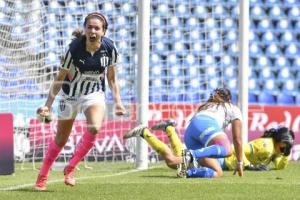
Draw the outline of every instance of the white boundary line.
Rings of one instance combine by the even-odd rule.
[[[76,180],[94,179],[95,178],[103,178],[119,176],[124,175],[141,171],[143,171],[155,168],[156,167],[149,167],[148,169],[144,169],[140,170],[141,169],[135,169],[127,171],[117,173],[113,174],[97,176],[89,176],[76,178]],[[2,188],[0,188],[0,191],[9,191],[21,189],[25,188],[32,187],[36,184],[34,183],[30,183],[28,184],[24,184],[18,185]],[[48,181],[47,185],[55,183],[62,182],[65,180],[63,179],[58,179],[56,180]]]

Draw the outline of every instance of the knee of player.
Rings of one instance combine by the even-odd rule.
[[[220,170],[216,170],[214,174],[215,179],[216,178],[221,177],[223,176],[223,172],[220,168]]]
[[[94,126],[92,126],[88,128],[88,131],[92,134],[94,135],[100,132],[100,127]]]
[[[225,149],[227,150],[227,156],[231,156],[233,154],[233,150],[234,149],[230,148]]]
[[[166,159],[166,164],[169,168],[173,169],[177,169],[177,164],[176,164],[173,162],[167,161]]]

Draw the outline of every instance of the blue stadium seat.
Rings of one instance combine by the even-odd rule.
[[[275,98],[272,94],[265,92],[260,92],[262,93],[258,94],[258,103],[263,104],[268,104],[273,105],[271,104],[276,104],[276,102]]]
[[[206,18],[207,14],[207,8],[203,5],[198,5],[193,9],[192,10],[192,14],[197,17],[200,18]]]
[[[300,93],[298,93],[295,97],[295,103],[296,105],[300,105]]]
[[[155,28],[159,28],[163,27],[164,23],[163,19],[159,16],[154,16],[151,21],[151,27]]]
[[[250,45],[249,49],[250,51],[251,56],[258,58],[260,58],[263,54],[261,46],[256,42],[252,42]]]
[[[291,9],[288,10],[288,15],[289,19],[299,19],[300,12],[299,5],[300,4],[296,5],[298,4],[294,4],[292,8],[291,6]]]
[[[258,102],[257,95],[251,92],[249,92],[248,97],[248,101],[250,104],[254,104]]]
[[[172,31],[171,30],[172,34],[170,34],[170,40],[172,43],[178,41],[182,40],[184,39],[184,35],[183,31],[176,29],[178,30],[173,30]]]
[[[170,9],[168,8],[168,4],[167,4],[163,2],[161,2],[158,6],[156,11],[159,16],[168,16],[170,15],[169,11]]]
[[[266,31],[262,33],[262,43],[267,44],[269,44],[277,41],[277,38],[274,32],[267,30],[269,31]]]
[[[278,56],[275,60],[274,65],[276,68],[280,68],[290,66],[290,64],[287,58],[283,56]]]
[[[279,86],[276,80],[272,78],[267,78],[269,79],[264,79],[260,80],[260,81],[262,88],[262,92],[267,93],[265,92],[270,93],[272,93],[273,94],[278,92],[279,90]]]
[[[185,17],[189,16],[189,10],[186,4],[182,3],[180,3],[176,5],[175,11],[175,15],[181,17]]]
[[[285,54],[286,57],[291,58],[298,57],[299,55],[299,48],[296,44],[292,43],[290,44],[286,47]]]
[[[284,11],[280,6],[275,4],[275,6],[273,3],[273,5],[269,11],[269,15],[268,16],[272,19],[278,20],[279,19],[283,19],[281,18],[286,17]]]
[[[164,34],[164,30],[162,29],[153,29],[152,31],[151,38],[152,42],[165,41],[167,40],[167,36],[168,35]]]
[[[274,28],[272,22],[267,18],[265,18],[263,19],[258,22],[258,26],[257,29],[263,32],[270,30]]]
[[[281,93],[277,95],[277,104],[282,105],[288,105],[295,104],[294,97],[293,95],[285,93]]]
[[[275,77],[275,75],[273,69],[270,67],[267,66],[265,67],[259,71],[258,76],[259,74],[259,78],[264,79],[274,79]]]
[[[298,86],[299,88],[299,82],[297,81],[293,78],[288,78],[290,79],[281,79],[280,81],[282,85],[282,92],[287,93],[285,94],[289,94],[298,93],[299,91]]]
[[[261,69],[268,66],[271,66],[271,62],[270,58],[269,58],[265,55],[264,54],[259,57],[258,58],[256,63],[256,67],[258,68],[262,68]]]
[[[284,67],[279,69],[278,70],[278,79],[283,80],[293,78],[293,75],[290,67]]]
[[[266,11],[262,5],[256,4],[252,4],[255,6],[251,7],[250,8],[250,14],[253,18],[254,19],[261,19],[265,17],[266,17]]]
[[[277,45],[279,44],[272,43],[270,44],[266,47],[266,55],[273,58],[277,58],[278,56],[282,56],[283,54],[279,46]]]
[[[297,42],[297,39],[294,37],[296,37],[293,32],[293,30],[287,30],[283,33],[282,34],[280,42],[282,44],[288,45],[292,43]]]
[[[135,12],[135,8],[134,8],[133,4],[129,3],[129,1],[124,1],[122,4],[121,11],[122,13],[127,15],[129,14],[133,14],[131,13]]]

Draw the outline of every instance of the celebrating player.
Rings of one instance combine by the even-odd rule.
[[[58,113],[57,132],[54,140],[50,144],[37,178],[35,188],[37,190],[46,190],[48,174],[51,166],[68,140],[72,127],[74,121],[78,112],[83,111],[87,121],[88,128],[88,132],[83,135],[77,146],[73,156],[64,170],[65,184],[71,186],[75,185],[74,173],[76,165],[80,162],[93,146],[100,129],[104,117],[105,109],[105,97],[104,92],[105,88],[105,72],[114,99],[116,115],[124,115],[126,112],[121,100],[116,75],[116,66],[118,53],[113,41],[104,36],[109,24],[103,14],[94,12],[87,15],[84,20],[84,34],[75,33],[77,37],[72,41],[66,54],[62,65],[57,76],[53,82],[46,102],[44,106],[38,109],[38,114],[42,117],[48,117],[54,100],[61,89],[61,96],[59,104]]]

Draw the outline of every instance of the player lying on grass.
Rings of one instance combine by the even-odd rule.
[[[272,128],[265,131],[261,138],[255,139],[244,145],[244,157],[243,162],[244,160],[245,169],[250,170],[268,170],[272,162],[273,164],[273,169],[278,169],[278,170],[286,168],[288,164],[289,157],[294,140],[294,135],[293,131],[285,127],[281,127],[277,128]],[[224,159],[218,159],[218,161],[221,165],[222,169],[229,170],[233,170],[236,162],[236,158],[234,154]]]
[[[290,154],[294,139],[294,132],[285,127],[281,127],[277,129],[273,128],[265,131],[262,137],[254,140],[244,145],[244,156],[243,161],[245,170],[267,170],[270,164],[274,163],[274,169],[284,169],[288,164],[288,157]],[[148,127],[141,125],[136,127],[124,134],[124,139],[140,136],[146,140],[150,146],[162,156],[169,168],[177,169],[179,164],[183,162],[183,158],[181,152],[184,151],[183,146],[177,134],[175,127],[175,122],[172,120],[167,120],[155,125],[150,130]],[[190,165],[184,174],[188,177],[201,177],[206,178],[221,177],[223,173],[223,170],[235,170],[237,160],[234,152],[230,157],[216,159],[214,158],[204,158],[198,159],[198,163],[185,163]],[[166,132],[171,144],[171,148],[164,143],[151,133],[151,130],[162,130]],[[213,166],[214,173],[212,174],[207,172],[207,168]],[[178,176],[182,176],[181,169],[178,169]]]

